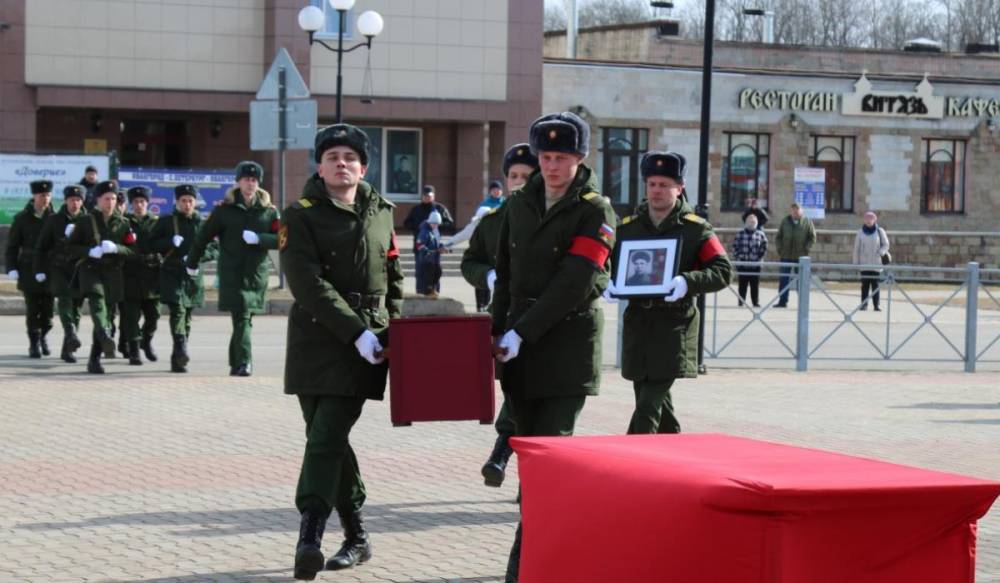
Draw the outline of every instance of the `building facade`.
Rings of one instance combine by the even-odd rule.
[[[316,38],[336,44],[337,13],[321,0],[135,0],[11,0],[0,4],[0,66],[5,73],[0,89],[0,152],[65,153],[115,151],[124,167],[227,168],[244,159],[255,159],[266,167],[264,187],[275,191],[277,153],[249,151],[249,106],[278,48],[286,47],[318,103],[320,125],[334,123],[337,55],[310,41],[297,24],[298,10],[311,2],[327,11],[327,22]],[[489,180],[498,176],[505,146],[525,139],[528,126],[541,112],[542,6],[529,0],[439,0],[431,2],[360,0],[347,15],[345,47],[361,41],[353,22],[363,10],[377,10],[386,24],[369,51],[362,49],[344,55],[344,120],[366,128],[375,149],[367,178],[402,207],[397,213],[400,222],[424,184],[434,184],[441,200],[464,222],[479,204]],[[309,151],[287,152],[286,204],[293,201],[312,169]]]
[[[718,43],[715,50],[707,196],[710,219],[725,231],[738,228],[747,199],[754,198],[775,217],[771,228],[786,214],[796,192],[796,168],[823,168],[823,216],[815,221],[826,244],[817,258],[844,261],[865,210],[877,211],[882,225],[915,243],[902,257],[918,263],[926,250],[935,253],[934,263],[952,265],[975,259],[995,266],[1000,248],[1000,94],[1000,59],[995,55],[920,54],[898,51],[841,50],[740,43]],[[578,38],[578,59],[564,59],[565,34],[547,32],[543,110],[566,109],[580,112],[592,123],[592,162],[600,174],[604,193],[612,198],[620,213],[627,213],[644,197],[637,161],[647,149],[671,149],[685,154],[689,163],[687,187],[691,200],[697,200],[701,102],[701,43],[660,36],[655,22],[641,25],[584,29]]]

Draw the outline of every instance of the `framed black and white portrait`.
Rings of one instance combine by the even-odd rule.
[[[677,273],[680,256],[681,236],[669,236],[654,239],[640,239],[621,241],[613,260],[612,282],[616,291],[614,297],[631,298],[665,296],[669,284]]]

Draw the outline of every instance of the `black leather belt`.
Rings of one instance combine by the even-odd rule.
[[[525,307],[529,307],[536,302],[539,298],[523,297],[518,297],[512,297],[512,306]],[[596,300],[594,300],[580,306],[570,312],[572,314],[582,314],[587,312],[594,307]]]
[[[646,309],[653,309],[675,311],[686,311],[689,307],[689,302],[682,300],[678,302],[667,302],[661,298],[642,298],[629,300],[629,306],[633,305],[639,308]]]
[[[378,295],[368,295],[355,292],[352,292],[343,294],[344,299],[352,309],[377,309],[381,307],[382,296]]]

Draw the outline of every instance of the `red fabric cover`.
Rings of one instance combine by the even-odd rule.
[[[716,434],[662,435],[512,439],[521,475],[523,535],[519,583],[590,582],[832,583],[970,583],[974,581],[976,520],[984,515],[1000,492],[999,483],[820,451]]]
[[[393,425],[408,425],[415,421],[439,421],[478,420],[485,425],[493,423],[495,410],[494,363],[492,355],[491,320],[486,314],[473,316],[404,318],[391,320],[389,328],[390,340],[389,373],[390,377],[390,414]]]
[[[273,233],[278,233],[281,225],[280,224],[280,220],[278,219],[273,219],[271,225],[270,232]]]
[[[590,262],[598,269],[602,269],[608,256],[610,251],[606,245],[588,237],[577,236],[572,239],[568,254],[576,255],[584,258]]]
[[[725,250],[716,235],[713,234],[703,242],[698,255],[698,260],[702,265],[706,264],[711,260],[717,256],[725,254]]]

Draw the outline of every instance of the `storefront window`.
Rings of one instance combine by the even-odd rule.
[[[614,205],[633,207],[643,200],[645,195],[644,182],[640,179],[639,164],[640,158],[648,150],[648,130],[632,128],[603,128],[598,164],[601,174],[602,194],[610,198]]]
[[[368,127],[360,128],[368,135],[371,147],[368,167],[364,180],[370,183],[380,192],[394,200],[410,201],[418,200],[421,186],[421,170],[422,134],[420,129]]]
[[[846,136],[825,136],[813,135],[811,141],[809,163],[810,167],[825,168],[825,207],[827,211],[840,211],[849,212],[853,211],[854,177],[854,160],[855,138]]]
[[[760,207],[767,208],[769,197],[769,134],[737,133],[725,133],[726,154],[722,162],[722,195],[721,206],[722,210],[740,210],[746,207],[748,199],[756,198]]]
[[[922,180],[923,184],[922,201],[922,212],[933,213],[964,213],[964,158],[966,142],[958,140],[934,140],[924,139],[923,144]]]

